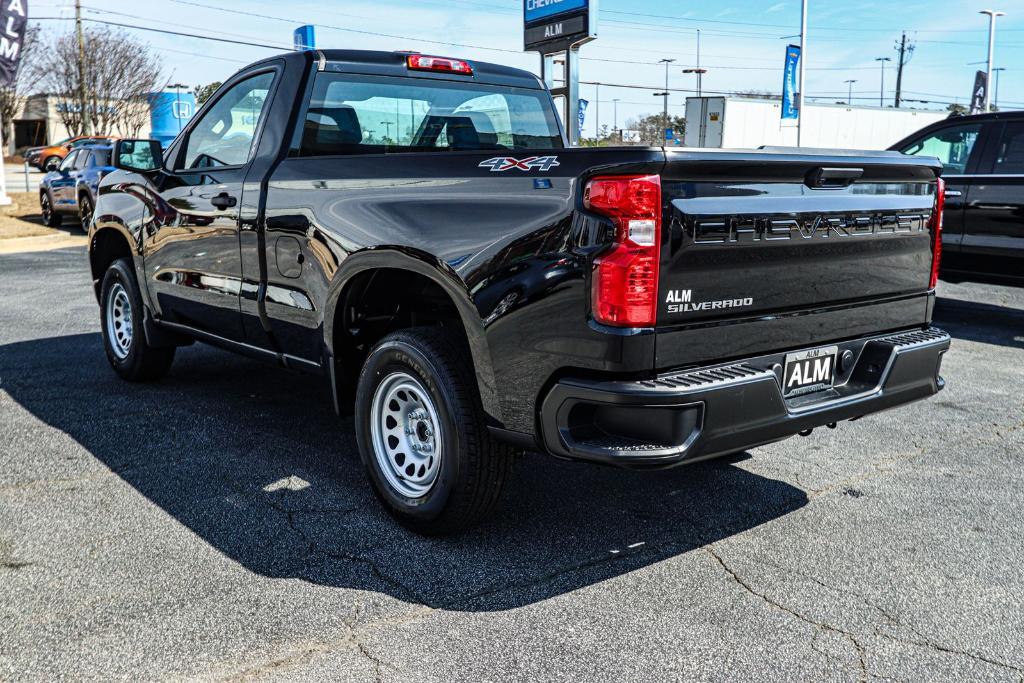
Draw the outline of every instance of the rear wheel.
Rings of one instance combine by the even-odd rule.
[[[88,195],[83,194],[79,199],[78,203],[80,224],[83,231],[88,232],[92,221],[94,209],[91,199]]]
[[[147,381],[156,379],[166,373],[174,358],[175,348],[157,348],[149,345],[144,334],[143,305],[130,260],[125,257],[113,262],[104,275],[101,291],[101,328],[106,354],[113,369],[123,378],[130,381]]]
[[[43,192],[40,196],[41,216],[45,225],[49,227],[59,227],[62,222],[62,218],[61,214],[54,210],[52,200],[48,192]]]
[[[486,427],[469,352],[462,338],[442,328],[414,328],[389,334],[374,347],[364,364],[357,387],[355,421],[360,454],[375,492],[392,515],[415,532],[432,535],[454,533],[476,524],[497,506],[510,469],[512,454],[508,447],[492,439]]]

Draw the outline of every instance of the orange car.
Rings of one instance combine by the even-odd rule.
[[[92,144],[112,141],[111,136],[93,135],[90,136],[78,136],[70,137],[48,146],[29,149],[24,156],[25,161],[30,165],[42,170],[47,171],[55,169],[73,148],[84,143]]]

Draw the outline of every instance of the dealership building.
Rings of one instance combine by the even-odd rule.
[[[79,105],[65,97],[45,93],[30,95],[21,99],[11,120],[3,122],[6,128],[4,155],[14,155],[29,147],[42,146],[55,143],[72,136],[64,122],[69,108],[75,111]],[[148,107],[140,108],[115,130],[95,132],[120,137],[153,137],[165,142],[171,139],[180,131],[195,112],[196,101],[193,93],[184,91],[181,87],[172,87],[150,96]],[[112,101],[100,106],[117,108],[121,103]]]

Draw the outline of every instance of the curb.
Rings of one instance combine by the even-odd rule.
[[[5,239],[0,241],[0,254],[6,254],[49,250],[68,247],[85,246],[88,242],[86,235],[71,235],[64,233],[59,234]]]

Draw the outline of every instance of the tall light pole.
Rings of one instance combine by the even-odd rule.
[[[857,82],[857,79],[849,79],[843,82],[848,84],[848,97],[847,104],[852,106],[852,85]]]
[[[701,68],[688,68],[683,70],[683,74],[696,74],[697,80],[697,86],[696,91],[697,97],[702,97],[702,75],[707,73],[707,69]]]
[[[881,74],[880,93],[879,106],[884,108],[884,75],[885,63],[892,61],[890,57],[881,57],[874,60],[879,62],[881,67]]]
[[[993,102],[993,106],[998,109],[999,78],[1001,72],[1008,69],[1005,67],[995,67],[991,70],[995,73],[995,78]]]
[[[797,147],[801,146],[802,126],[805,110],[804,111],[805,88],[805,67],[807,59],[807,13],[808,5],[807,0],[802,0],[801,9],[800,50],[800,56],[798,62],[798,82],[797,105],[798,116],[797,119]]]
[[[600,83],[595,83],[595,139],[600,139],[600,110],[599,106],[600,102]]]
[[[987,64],[987,73],[984,104],[984,112],[990,111],[992,75],[993,69],[993,65],[996,17],[1001,16],[1005,16],[1005,13],[997,10],[985,9],[978,13],[989,15],[989,34]]]
[[[668,128],[668,113],[669,65],[675,61],[675,59],[664,58],[658,61],[665,64],[665,90],[662,94],[663,98],[663,137]]]
[[[616,132],[618,131],[617,118],[617,105],[620,100],[619,98],[613,98],[613,131]]]

